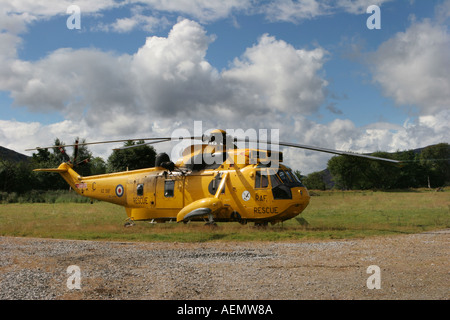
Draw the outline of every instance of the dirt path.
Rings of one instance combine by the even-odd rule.
[[[269,299],[286,300],[309,299],[420,299],[449,300],[450,276],[449,252],[450,229],[411,235],[353,240],[310,242],[223,242],[201,243],[146,243],[81,241],[0,237],[0,299],[210,299]],[[70,277],[69,286],[76,286],[77,271],[67,274],[68,266],[76,266],[80,272],[80,289],[69,289],[67,281]],[[380,289],[369,289],[367,281],[370,276],[372,280],[379,275]],[[367,273],[368,266],[379,266],[379,271]],[[377,282],[369,281],[369,286],[374,286]]]

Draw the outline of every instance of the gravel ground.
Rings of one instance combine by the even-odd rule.
[[[0,237],[0,299],[5,300],[117,299],[188,300],[206,299],[211,300],[233,299],[319,300],[326,299],[400,299],[405,300],[414,299],[449,300],[449,251],[450,229],[418,234],[364,239],[314,242],[243,242],[179,243],[149,243],[81,241],[6,237]],[[380,266],[381,289],[368,289],[367,280],[373,273],[367,273],[367,268],[372,265]],[[74,277],[75,273],[67,274],[67,268],[72,265],[78,266],[80,271],[80,289],[68,289],[67,280]]]

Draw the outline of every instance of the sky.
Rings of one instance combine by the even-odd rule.
[[[180,132],[206,133],[215,128],[244,133],[278,134],[280,141],[362,153],[407,150],[450,141],[450,0],[277,0],[271,1],[239,0],[123,0],[76,1],[62,0],[0,0],[0,146],[28,155],[27,148],[52,145],[55,137],[70,144],[78,137],[91,141],[171,136]],[[317,152],[282,147],[286,164],[304,174],[324,169],[331,155]],[[89,146],[93,154],[106,160],[115,145]],[[180,143],[173,142],[154,146],[158,152],[167,152],[174,158]]]

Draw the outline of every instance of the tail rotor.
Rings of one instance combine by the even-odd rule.
[[[59,151],[68,164],[73,168],[87,163],[91,161],[89,156],[83,160],[77,162],[80,151],[79,153],[79,139],[77,138],[73,146],[74,150],[72,160],[70,157],[67,153],[62,144],[61,145],[57,145],[57,147]]]

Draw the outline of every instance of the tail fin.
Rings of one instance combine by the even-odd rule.
[[[62,163],[58,168],[54,168],[36,169],[32,171],[43,172],[55,172],[60,174],[64,179],[74,190],[78,189],[76,185],[82,179],[80,175],[72,169],[72,166],[66,163]]]

